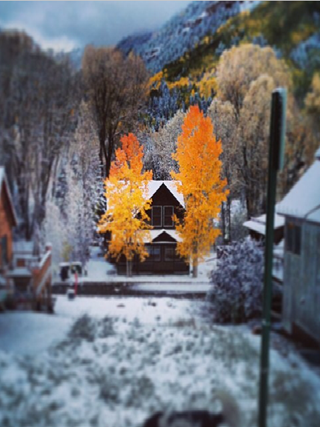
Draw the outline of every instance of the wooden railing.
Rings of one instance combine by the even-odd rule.
[[[48,247],[46,252],[40,261],[32,266],[32,275],[33,289],[34,295],[36,302],[39,301],[46,295],[49,299],[51,295],[51,249],[52,248]]]

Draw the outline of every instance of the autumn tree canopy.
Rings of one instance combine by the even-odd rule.
[[[118,140],[119,135],[131,129],[137,118],[140,108],[144,105],[147,95],[148,73],[142,60],[138,57],[130,54],[126,59],[122,53],[114,49],[108,48],[96,48],[92,46],[87,46],[84,53],[83,60],[83,72],[87,93],[95,122],[96,130],[100,143],[100,160],[104,167],[105,177],[109,176],[112,157],[114,153],[115,145]]]
[[[234,121],[237,128],[231,149],[233,153],[232,158],[227,156],[226,160],[237,173],[240,193],[245,198],[248,217],[259,215],[266,211],[266,198],[268,155],[270,124],[271,101],[272,91],[278,86],[291,88],[291,77],[287,66],[283,60],[279,60],[271,47],[262,48],[258,45],[246,44],[237,47],[233,47],[222,54],[217,70],[218,98],[221,102],[230,102],[234,109]],[[287,138],[291,129],[293,135],[298,131],[295,122],[291,120],[294,101],[289,91],[288,101],[287,128]],[[292,150],[291,140],[286,146],[286,164],[292,163],[292,159],[296,156],[296,150]]]
[[[38,235],[45,217],[45,207],[56,168],[60,159],[61,153],[71,137],[75,126],[77,106],[80,98],[78,75],[73,72],[67,58],[63,57],[59,60],[42,51],[38,45],[27,34],[16,31],[1,31],[0,36],[0,98],[1,102],[0,121],[0,161],[5,167],[10,184],[16,188],[14,195],[14,202],[20,218],[19,225],[19,232],[21,237],[38,240]]]
[[[146,194],[148,181],[152,179],[152,171],[143,172],[143,148],[135,136],[131,133],[121,138],[122,148],[117,149],[115,155],[116,159],[111,164],[110,176],[105,181],[105,196],[107,200],[107,210],[98,223],[98,228],[100,233],[111,233],[108,254],[117,259],[123,254],[127,261],[127,274],[131,276],[131,263],[135,254],[139,255],[141,262],[148,256],[144,243],[146,240],[150,240],[150,234],[148,230],[152,227],[148,223],[149,218],[146,212],[150,208],[151,200],[146,199]]]
[[[198,264],[210,251],[210,247],[221,232],[214,225],[213,220],[217,218],[220,211],[221,203],[226,200],[227,194],[226,186],[227,182],[221,178],[222,163],[219,158],[222,152],[221,141],[217,141],[213,132],[213,125],[210,118],[204,116],[197,106],[192,106],[186,116],[182,128],[182,132],[177,141],[177,149],[173,157],[179,164],[179,173],[172,172],[172,177],[178,181],[177,188],[182,194],[185,201],[186,211],[182,223],[176,218],[177,230],[182,239],[177,245],[177,250],[180,255],[190,261],[193,267],[193,275],[196,276]]]

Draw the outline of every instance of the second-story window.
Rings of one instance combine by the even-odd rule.
[[[173,210],[173,206],[164,206],[163,209],[163,213],[164,221],[163,223],[164,227],[172,227],[173,225],[173,215],[174,211]]]
[[[162,207],[160,206],[153,206],[152,209],[152,219],[151,217],[152,225],[155,227],[161,227],[162,225]]]

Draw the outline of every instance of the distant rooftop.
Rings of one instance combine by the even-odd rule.
[[[280,215],[291,216],[299,218],[303,218],[320,223],[320,147],[315,154],[315,160],[311,167],[306,172],[293,187],[280,203],[278,205],[276,210]]]

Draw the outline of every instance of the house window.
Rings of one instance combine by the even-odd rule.
[[[153,246],[148,246],[147,249],[149,253],[149,257],[148,260],[153,261],[160,261],[161,257],[161,250],[160,246],[156,246],[152,245]]]
[[[173,210],[173,206],[165,206],[163,207],[164,215],[164,227],[172,227],[173,225],[173,215],[174,211]]]
[[[161,227],[162,225],[162,207],[160,206],[153,206],[152,209],[152,226],[157,227]]]
[[[1,247],[1,265],[3,265],[3,266],[8,264],[8,241],[7,236],[3,236],[0,241]]]
[[[289,222],[287,225],[286,242],[286,251],[290,252],[294,254],[300,255],[301,247],[301,226],[299,226]]]
[[[165,261],[175,261],[178,257],[176,253],[175,247],[165,247]]]

